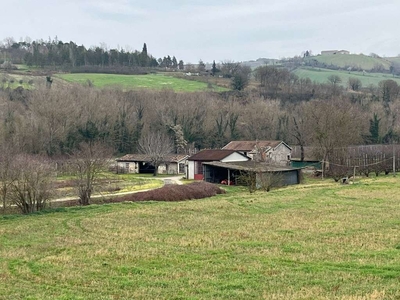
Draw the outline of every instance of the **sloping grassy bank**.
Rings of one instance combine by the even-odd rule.
[[[400,295],[400,212],[399,207],[400,179],[389,176],[362,180],[353,185],[340,185],[327,180],[293,186],[266,193],[251,194],[239,187],[226,187],[228,193],[210,198],[183,202],[150,202],[111,204],[85,207],[65,208],[45,213],[27,216],[0,217],[0,299],[280,299],[398,299]]]

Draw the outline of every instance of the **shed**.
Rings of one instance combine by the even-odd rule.
[[[128,154],[120,158],[116,159],[117,163],[117,173],[154,173],[154,167],[151,163],[151,159],[149,155],[143,154]],[[184,154],[173,154],[165,156],[163,163],[158,167],[158,174],[184,174],[185,170],[186,160],[189,156]]]

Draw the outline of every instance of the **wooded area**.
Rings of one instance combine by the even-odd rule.
[[[148,52],[146,42],[143,46],[142,51],[121,48],[115,49],[110,49],[103,43],[99,46],[95,46],[88,48],[82,45],[78,45],[72,41],[68,42],[64,42],[56,38],[47,41],[41,40],[32,41],[28,38],[23,41],[17,42],[12,38],[6,38],[4,44],[0,46],[0,51],[2,55],[0,58],[0,64],[9,61],[15,64],[25,64],[29,66],[42,67],[75,72],[96,72],[127,73],[131,74],[145,72],[140,68],[157,67],[169,67],[177,69],[183,69],[183,60],[178,61],[175,56],[168,55],[158,59],[155,58]]]

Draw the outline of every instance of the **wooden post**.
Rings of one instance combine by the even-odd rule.
[[[355,182],[356,170],[357,166],[354,166],[353,171],[353,185]]]
[[[322,164],[322,168],[321,179],[324,179],[324,174],[325,162],[323,159]]]
[[[392,144],[393,152],[393,176],[396,176],[396,169],[395,154],[395,150],[394,143]]]
[[[230,169],[228,169],[228,181],[227,185],[230,185]]]

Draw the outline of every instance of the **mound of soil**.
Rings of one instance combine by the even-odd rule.
[[[226,191],[213,184],[205,182],[194,182],[189,184],[183,185],[165,185],[164,187],[144,192],[140,192],[111,199],[104,201],[111,203],[115,202],[136,201],[179,201],[195,199],[199,199],[209,197],[224,193]]]

